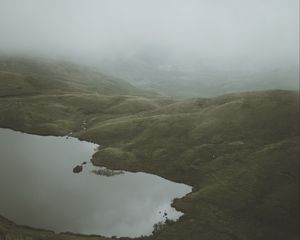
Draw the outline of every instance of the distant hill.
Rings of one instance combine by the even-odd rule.
[[[4,57],[0,57],[0,82],[1,80],[0,96],[7,96],[23,94],[27,95],[41,93],[83,92],[88,93],[92,92],[105,95],[138,95],[149,96],[158,95],[153,92],[142,90],[137,88],[123,80],[103,74],[87,67],[64,61],[57,61],[39,58]]]
[[[108,61],[103,61],[99,62],[98,67],[102,71],[113,76],[121,77],[135,86],[154,90],[166,95],[182,99],[194,97],[211,97],[229,93],[245,91],[278,90],[299,90],[299,69],[297,65],[293,66],[289,66],[258,68],[253,66],[248,68],[238,66],[234,69],[218,66],[212,66],[207,63],[202,62],[189,66],[171,63],[167,60],[163,61],[159,61],[159,59],[149,59],[145,57],[138,56],[135,56],[124,59],[120,59]]]

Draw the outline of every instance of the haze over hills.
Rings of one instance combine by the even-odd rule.
[[[96,63],[90,64],[73,63],[69,61],[50,59],[38,57],[21,57],[17,56],[9,57],[4,55],[0,59],[0,74],[5,75],[12,85],[16,78],[23,78],[23,88],[15,89],[13,94],[24,91],[25,85],[27,86],[26,91],[36,91],[35,85],[43,84],[39,86],[39,92],[43,89],[48,91],[52,90],[83,91],[87,92],[94,91],[100,94],[111,94],[149,96],[154,96],[159,93],[164,96],[174,97],[180,99],[185,99],[195,97],[207,97],[242,91],[254,91],[275,89],[290,90],[299,90],[299,69],[293,66],[277,69],[276,68],[256,70],[244,69],[239,70],[225,69],[215,69],[211,67],[194,67],[190,69],[185,69],[184,66],[178,66],[164,63],[157,59],[147,60],[134,57],[129,59],[111,61],[107,60]],[[10,94],[7,90],[5,94]]]
[[[43,58],[33,57],[19,57],[17,56],[11,57],[0,57],[0,74],[2,86],[0,92],[1,96],[10,95],[41,93],[70,92],[83,92],[87,93],[94,92],[99,94],[108,95],[118,94],[121,95],[155,95],[155,92],[145,91],[135,88],[135,87],[123,80],[103,74],[93,69],[66,61],[58,60],[51,60]]]
[[[167,55],[159,54],[159,49],[153,49],[153,52],[137,52],[126,57],[115,59],[106,59],[95,65],[104,72],[111,75],[125,79],[134,85],[142,88],[158,90],[161,94],[172,96],[177,98],[206,97],[215,96],[227,93],[246,91],[253,91],[274,89],[295,90],[299,90],[299,70],[298,65],[290,64],[278,66],[278,65],[257,66],[255,63],[250,66],[244,63],[232,63],[217,65],[208,60],[199,60],[190,62],[177,60],[176,61]]]
[[[207,0],[191,1],[186,2],[175,0],[158,1],[130,0],[124,2],[101,0],[89,0],[89,4],[82,0],[78,0],[75,5],[72,0],[55,0],[45,3],[38,0],[29,0],[19,3],[3,0],[0,7],[0,28],[3,32],[0,44],[0,52],[11,54],[33,54],[54,57],[93,65],[100,72],[123,79],[138,87],[157,89],[163,94],[184,98],[203,96],[214,96],[230,92],[275,89],[297,90],[299,74],[299,1],[295,0],[284,1],[280,0],[253,0],[217,2]]]

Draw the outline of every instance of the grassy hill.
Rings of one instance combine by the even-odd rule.
[[[69,92],[92,93],[90,92],[106,95],[139,95],[148,96],[155,95],[155,93],[138,89],[125,81],[105,75],[87,67],[63,61],[53,61],[45,59],[36,58],[0,57],[0,77],[1,85],[0,96],[8,96],[22,94],[27,94],[64,93]]]
[[[43,135],[63,135],[72,131],[78,138],[98,143],[103,147],[93,157],[94,164],[111,168],[153,173],[174,181],[186,183],[193,186],[193,192],[183,198],[174,200],[174,207],[185,214],[180,220],[165,227],[154,235],[142,239],[157,240],[199,240],[267,240],[298,239],[299,235],[299,92],[281,90],[230,94],[211,98],[195,98],[183,101],[175,101],[161,96],[117,95],[103,94],[88,88],[88,83],[78,90],[71,80],[61,81],[66,84],[70,84],[72,90],[57,89],[53,90],[43,90],[29,94],[6,94],[3,85],[7,86],[10,81],[0,79],[0,88],[3,93],[0,99],[0,126]],[[5,234],[12,239],[107,239],[102,237],[65,234],[58,234],[20,227],[4,219],[0,219],[0,237]],[[12,87],[17,88],[27,84],[21,81],[15,81]],[[82,130],[81,125],[84,120],[88,130]],[[22,78],[23,73],[18,72]]]

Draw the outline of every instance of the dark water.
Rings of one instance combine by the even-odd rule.
[[[191,191],[191,187],[181,184],[174,183],[154,175],[142,173],[125,173],[109,177],[97,175],[91,172],[98,169],[89,163],[84,167],[83,172],[75,175],[72,171],[74,166],[90,159],[98,145],[80,141],[74,138],[58,137],[44,137],[21,133],[6,129],[0,129],[0,214],[14,221],[19,224],[54,230],[58,232],[67,231],[90,234],[98,234],[108,236],[137,236],[150,234],[155,223],[165,220],[163,215],[165,211],[169,219],[176,219],[183,214],[174,210],[170,205],[172,199],[181,197]]]

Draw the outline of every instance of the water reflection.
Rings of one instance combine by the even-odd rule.
[[[108,169],[104,167],[102,167],[100,168],[92,169],[91,172],[97,175],[99,175],[109,177],[117,175],[124,174],[124,171],[118,170],[114,170]]]
[[[96,145],[91,143],[83,142],[71,137],[43,137],[21,133],[6,129],[0,129],[0,189],[1,193],[0,204],[0,214],[20,224],[50,229],[57,231],[69,231],[90,234],[99,234],[107,236],[127,236],[131,237],[150,234],[153,229],[153,225],[165,219],[163,213],[167,212],[167,218],[176,219],[182,214],[169,206],[171,201],[176,197],[181,197],[192,190],[186,185],[174,183],[153,175],[143,173],[111,172],[102,168],[95,168],[88,162],[95,149]],[[82,172],[74,174],[72,169],[80,163],[87,161]]]

